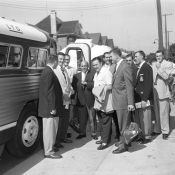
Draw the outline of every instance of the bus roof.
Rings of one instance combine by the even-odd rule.
[[[1,18],[0,19],[0,34],[11,36],[12,36],[20,38],[32,40],[42,42],[47,42],[47,38],[46,35],[37,29],[33,27],[26,24],[23,24],[19,23],[9,20]]]

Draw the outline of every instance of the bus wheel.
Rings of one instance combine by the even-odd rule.
[[[17,157],[26,157],[32,153],[35,149],[37,146],[39,141],[40,141],[42,130],[41,120],[37,115],[37,109],[34,105],[28,104],[22,111],[19,118],[13,137],[10,141],[6,143],[6,147],[9,153],[14,156]]]

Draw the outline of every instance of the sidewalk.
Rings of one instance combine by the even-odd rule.
[[[173,128],[168,140],[162,140],[162,136],[154,137],[152,142],[145,145],[138,145],[138,143],[134,142],[128,152],[117,155],[112,154],[112,152],[115,148],[114,143],[115,143],[114,134],[112,137],[112,142],[110,146],[106,149],[101,151],[97,150],[98,145],[96,145],[94,140],[92,140],[89,133],[87,133],[87,137],[80,140],[76,140],[77,133],[73,133],[73,144],[64,144],[65,148],[61,149],[59,153],[63,155],[63,159],[44,159],[43,155],[43,151],[41,150],[35,154],[12,169],[5,173],[5,175],[18,175],[22,174],[27,175],[175,175],[175,106],[173,104],[171,114],[171,128]]]

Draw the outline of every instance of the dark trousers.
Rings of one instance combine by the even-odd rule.
[[[105,113],[101,111],[97,111],[97,114],[100,119],[101,117],[102,123],[102,128],[101,139],[103,143],[110,143],[111,141],[111,136],[112,132],[111,134],[112,121],[112,117],[113,113]]]
[[[120,132],[118,124],[117,115],[114,111],[112,118],[113,116],[113,120],[115,125],[116,132],[116,136],[120,137],[118,136],[120,136]]]
[[[58,141],[64,140],[66,137],[67,132],[69,124],[70,110],[71,109],[65,109],[65,107],[64,105],[63,114],[62,118],[60,118],[58,126],[58,129],[56,139]]]
[[[79,122],[80,126],[80,135],[85,135],[86,133],[86,129],[88,118],[89,120],[89,121],[91,129],[91,135],[96,135],[97,126],[96,117],[96,112],[93,107],[89,107],[85,105],[83,106],[79,106],[77,107],[78,109]]]

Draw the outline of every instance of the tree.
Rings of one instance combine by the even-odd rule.
[[[149,53],[151,54],[147,55],[146,60],[147,62],[152,63],[154,61],[156,61],[156,54],[154,53]]]

